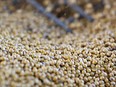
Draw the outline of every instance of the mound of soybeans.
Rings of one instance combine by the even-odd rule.
[[[95,18],[95,21],[91,23],[85,20],[73,22],[70,26],[74,28],[73,34],[69,33],[67,34],[64,30],[59,27],[54,25],[55,24],[49,25],[50,21],[49,21],[39,13],[34,11],[35,10],[28,11],[24,9],[20,9],[13,13],[9,13],[0,8],[0,87],[63,87],[115,87],[116,85],[116,11],[115,7],[116,5],[116,1],[110,3],[110,0],[106,0],[107,2],[103,11],[90,14]]]

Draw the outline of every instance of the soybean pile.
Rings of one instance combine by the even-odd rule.
[[[116,4],[116,0],[105,0],[106,4],[103,11],[95,13],[91,12],[95,20],[94,22],[90,23],[84,20],[75,21],[69,26],[73,28],[73,33],[67,33],[59,27],[52,24],[52,27],[48,20],[43,16],[37,12],[30,6],[26,9],[19,9],[13,13],[9,13],[8,11],[2,9],[4,4],[5,3],[0,3],[1,8],[0,11],[0,87],[63,87],[61,86],[68,87],[116,87],[116,10],[115,8]],[[91,6],[89,4],[87,7]]]

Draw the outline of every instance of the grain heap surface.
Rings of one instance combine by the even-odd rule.
[[[45,18],[39,14],[33,11],[19,10],[11,14],[0,9],[0,87],[39,87],[37,86],[44,87],[49,87],[47,86],[54,87],[62,87],[60,86],[69,87],[116,87],[116,18],[116,9],[115,11],[116,2],[112,3],[113,2],[107,2],[109,0],[106,0],[106,6],[102,13],[98,12],[99,13],[92,14],[95,19],[93,23],[84,22],[82,21],[73,23],[69,26],[75,27],[74,34],[66,34],[65,31],[55,26],[50,27],[48,23],[49,21]]]

